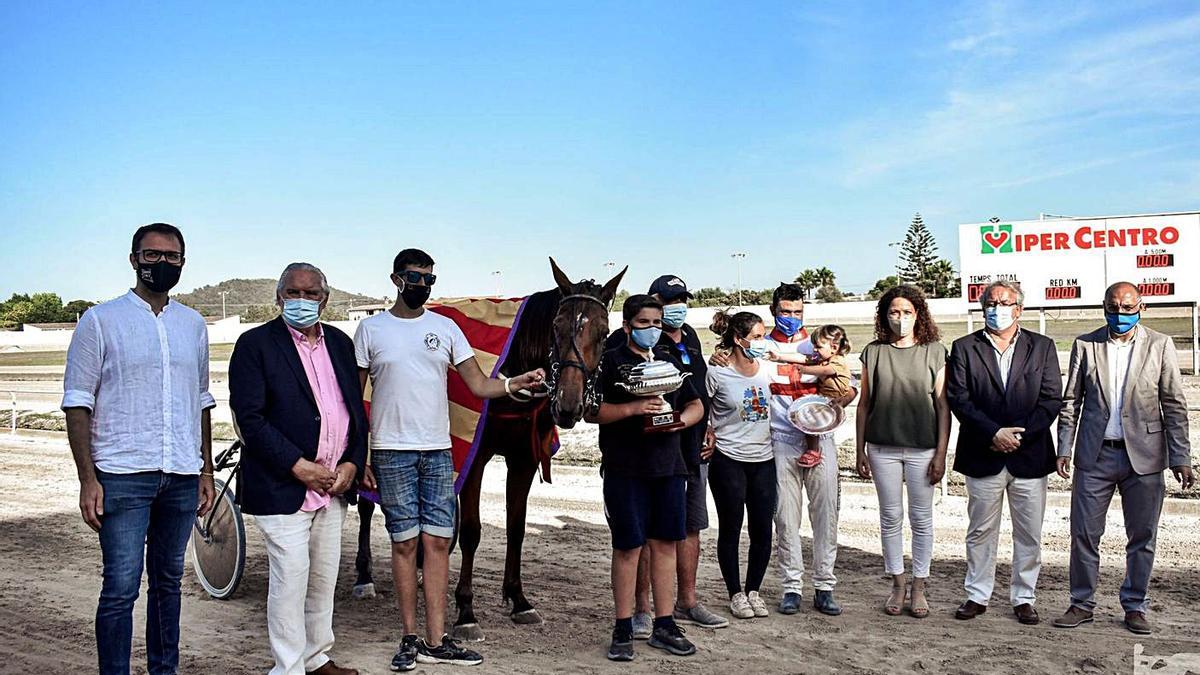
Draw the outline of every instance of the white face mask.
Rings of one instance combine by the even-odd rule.
[[[1003,331],[1010,327],[1015,321],[1014,316],[1014,306],[996,306],[985,309],[985,323],[988,328],[994,331]]]
[[[900,337],[905,338],[912,335],[915,323],[915,317],[911,316],[903,316],[900,318],[895,318],[889,317],[889,325],[891,332]]]

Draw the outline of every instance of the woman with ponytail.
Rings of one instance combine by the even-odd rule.
[[[706,448],[716,447],[710,462],[709,481],[719,518],[718,551],[719,565],[729,593],[731,614],[742,619],[768,616],[768,609],[758,593],[770,558],[773,515],[776,503],[776,473],[770,434],[769,401],[771,380],[775,373],[775,365],[762,359],[766,354],[764,322],[757,314],[740,312],[730,315],[722,311],[715,315],[711,329],[722,337],[718,348],[729,354],[727,365],[711,367],[707,372],[706,385],[711,401],[709,436]],[[749,517],[750,548],[745,585],[741,583],[739,555],[740,537],[744,515]]]

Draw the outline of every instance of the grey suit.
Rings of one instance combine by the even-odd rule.
[[[1127,540],[1126,578],[1119,594],[1124,611],[1146,611],[1146,594],[1153,563],[1156,533],[1165,490],[1164,469],[1191,464],[1187,411],[1176,354],[1171,338],[1139,324],[1135,332],[1124,389],[1122,410],[1110,410],[1122,394],[1110,385],[1108,352],[1109,332],[1107,326],[1077,338],[1073,344],[1062,412],[1059,419],[1059,457],[1069,457],[1075,449],[1071,520],[1072,545],[1070,567],[1071,605],[1091,612],[1095,605],[1093,597],[1099,570],[1099,541],[1104,532],[1106,516],[1114,491],[1121,493]],[[1124,439],[1115,442],[1105,441],[1105,432],[1111,414],[1120,414]]]

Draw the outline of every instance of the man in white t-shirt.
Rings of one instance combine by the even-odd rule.
[[[474,665],[482,661],[480,654],[461,648],[444,633],[449,545],[454,530],[455,498],[447,384],[449,368],[454,367],[473,395],[484,399],[497,398],[517,389],[534,389],[542,383],[545,373],[540,369],[502,380],[488,378],[482,371],[463,332],[451,319],[424,309],[436,277],[432,272],[434,260],[420,249],[405,249],[395,257],[391,279],[398,289],[398,298],[390,310],[361,321],[354,338],[361,383],[364,389],[369,376],[372,386],[371,409],[371,464],[364,483],[369,488],[377,486],[391,541],[395,588],[402,614],[403,638],[390,666],[393,671],[413,670],[418,662]],[[420,640],[416,633],[417,576],[416,557],[418,537],[423,545],[424,596],[426,603],[426,639]]]

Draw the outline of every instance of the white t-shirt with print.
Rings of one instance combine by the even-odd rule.
[[[721,367],[714,366],[707,369],[706,386],[711,400],[710,427],[715,433],[717,451],[732,459],[747,462],[758,462],[773,459],[769,417],[770,385],[777,369],[776,364],[759,359],[757,372],[752,376],[746,377],[731,366]]]
[[[368,369],[372,386],[371,403],[371,448],[389,450],[443,450],[451,447],[447,385],[448,369],[473,357],[474,353],[461,329],[449,318],[427,310],[414,319],[400,318],[386,311],[363,320],[359,323],[354,339],[358,367]]]

